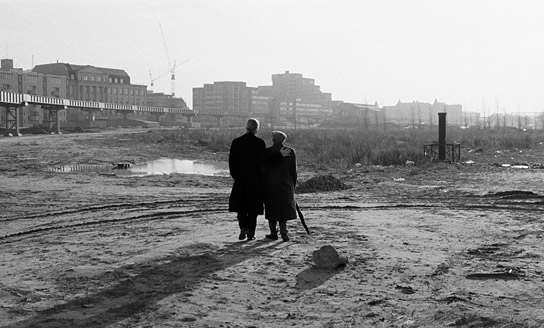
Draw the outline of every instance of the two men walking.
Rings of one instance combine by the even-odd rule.
[[[257,216],[263,214],[263,202],[266,209],[265,218],[269,221],[270,233],[267,238],[278,240],[277,223],[280,227],[280,231],[283,241],[290,240],[287,233],[286,220],[296,219],[296,207],[294,197],[294,190],[297,178],[297,165],[295,152],[293,148],[285,147],[284,143],[286,136],[283,132],[274,131],[272,136],[274,144],[267,149],[264,141],[256,135],[259,128],[259,122],[255,119],[248,119],[246,126],[246,133],[233,140],[229,155],[229,169],[234,182],[229,201],[229,212],[236,212],[240,230],[239,240],[251,240],[255,238],[255,232],[257,221]]]

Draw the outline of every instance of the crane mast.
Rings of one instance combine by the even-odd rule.
[[[175,95],[175,69],[176,65],[175,60],[173,65],[170,65],[170,59],[167,46],[162,27],[162,26],[159,22],[159,26],[163,43],[164,46],[167,59],[167,63],[170,70],[171,78],[171,94],[173,98]]]
[[[174,62],[174,66],[173,64],[172,68],[168,68],[168,70],[161,72],[154,76],[153,75],[151,71],[149,71],[150,83],[150,87],[151,91],[153,91],[154,83],[154,81],[162,77],[168,73],[172,74],[172,73],[176,68],[189,61],[191,59],[186,59],[180,63]],[[174,90],[174,87],[172,87],[172,90]],[[175,78],[173,75],[172,78],[173,76],[175,80]]]

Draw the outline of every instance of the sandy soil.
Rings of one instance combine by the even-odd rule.
[[[496,164],[521,162],[544,163],[542,150],[516,151],[486,150],[482,153],[463,149],[463,161],[473,160],[475,164],[432,164],[404,167],[359,167],[352,170],[317,171],[300,166],[301,181],[327,173],[353,187],[348,190],[299,194],[297,198],[312,234],[307,236],[300,222],[290,222],[291,242],[267,241],[267,222],[260,216],[256,240],[239,242],[235,214],[226,212],[231,178],[176,174],[139,177],[122,177],[101,173],[58,173],[45,170],[58,165],[142,162],[162,157],[225,161],[228,154],[208,152],[197,147],[168,148],[131,141],[131,135],[147,132],[135,129],[90,133],[0,138],[0,327],[544,327],[544,266],[541,261],[544,236],[542,182],[544,171],[537,169],[506,168]],[[350,263],[335,269],[321,269],[313,265],[311,253],[324,245],[333,245]]]

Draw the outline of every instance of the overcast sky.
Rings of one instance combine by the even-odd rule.
[[[334,100],[359,103],[377,103],[381,106],[413,101],[428,102],[438,101],[463,105],[463,110],[485,112],[541,112],[544,108],[544,2],[540,0],[352,0],[107,0],[0,0],[0,58],[13,58],[16,67],[31,69],[33,65],[56,62],[124,69],[131,77],[133,83],[150,85],[150,70],[156,79],[154,91],[170,93],[170,76],[165,73],[174,62],[185,62],[176,68],[176,95],[184,98],[192,108],[192,88],[216,81],[244,81],[250,86],[271,85],[271,75],[288,71],[314,79],[323,92],[332,93]]]

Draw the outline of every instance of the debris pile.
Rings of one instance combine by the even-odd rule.
[[[332,174],[328,175],[317,176],[308,180],[297,185],[296,189],[296,193],[310,193],[315,192],[334,191],[343,190],[352,188],[339,180],[332,176]]]

